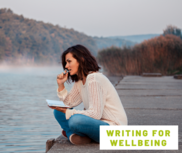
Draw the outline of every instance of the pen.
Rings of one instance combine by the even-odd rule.
[[[70,71],[66,69],[66,72],[63,72],[64,75]]]

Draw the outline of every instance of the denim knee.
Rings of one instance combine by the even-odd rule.
[[[79,125],[83,124],[83,120],[82,115],[78,114],[75,114],[71,116],[68,122],[69,128],[73,131],[75,131],[78,127]]]
[[[54,109],[53,113],[56,119],[63,117],[65,117],[65,114],[61,112]]]

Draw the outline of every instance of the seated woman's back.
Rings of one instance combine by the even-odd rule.
[[[102,120],[110,124],[127,125],[127,117],[121,101],[119,96],[114,86],[113,85],[106,76],[99,72],[96,72],[92,73],[87,76],[84,86],[81,80],[78,83],[81,88],[80,88],[82,100],[83,100],[84,106],[87,109],[89,109],[89,101],[98,101],[96,105],[93,106],[97,107],[93,109],[101,109],[97,111],[102,111],[102,113],[101,120]],[[100,101],[102,101],[103,105],[103,111],[102,108],[100,105]],[[90,91],[92,91],[92,95],[89,95]]]

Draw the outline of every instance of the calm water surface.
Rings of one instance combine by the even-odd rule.
[[[53,110],[48,107],[46,103],[45,99],[59,100],[56,92],[57,88],[57,84],[56,80],[57,74],[62,72],[62,67],[44,67],[42,68],[0,68],[0,152],[4,153],[17,152],[22,152],[26,153],[31,152],[45,152],[45,144],[48,138],[57,138],[61,133],[61,129],[53,115]],[[65,86],[69,92],[73,84],[66,84]],[[84,105],[81,105],[76,108],[78,109],[82,109]]]

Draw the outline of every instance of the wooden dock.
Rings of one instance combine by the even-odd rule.
[[[53,139],[48,142],[49,146],[53,145],[47,153],[59,153],[63,152],[68,153],[82,153],[80,152],[87,153],[97,153],[101,152],[106,153],[113,153],[117,152],[126,153],[168,153],[182,153],[182,118],[181,120],[182,112],[182,80],[176,79],[172,76],[150,77],[136,76],[127,76],[117,83],[115,87],[120,97],[127,114],[129,125],[179,125],[179,150],[155,150],[151,151],[145,150],[115,150],[111,151],[107,150],[99,150],[99,144],[93,143],[85,145],[81,145],[77,146],[71,144],[67,139],[60,135],[53,143]]]

